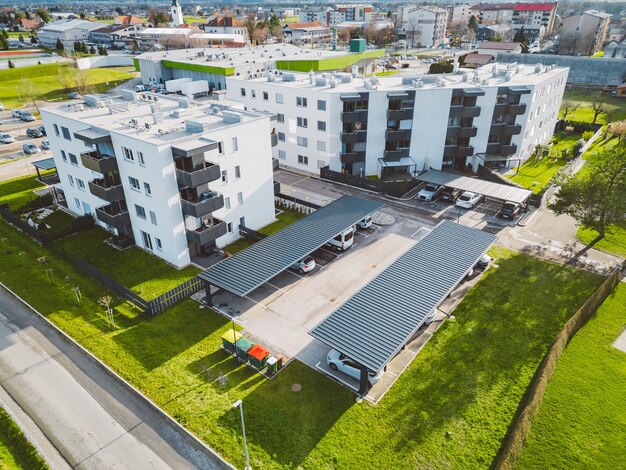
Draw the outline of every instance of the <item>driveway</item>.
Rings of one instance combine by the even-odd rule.
[[[11,414],[20,417],[19,421],[47,460],[56,468],[126,468],[149,469],[188,468],[229,468],[219,458],[154,408],[143,398],[11,295],[0,286],[0,398],[7,406]]]

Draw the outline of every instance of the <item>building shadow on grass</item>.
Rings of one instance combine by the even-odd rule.
[[[237,362],[236,358],[219,349],[204,357],[188,364],[186,368],[192,373],[199,377],[219,392],[226,392],[233,389],[244,391],[252,387],[265,379],[262,375],[240,362]]]

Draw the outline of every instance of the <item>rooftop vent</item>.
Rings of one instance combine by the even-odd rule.
[[[222,110],[222,116],[225,123],[240,123],[242,119],[242,113],[231,111],[224,110],[223,112]]]

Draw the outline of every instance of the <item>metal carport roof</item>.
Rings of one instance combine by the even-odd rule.
[[[206,282],[225,289],[240,296],[244,296],[322,246],[327,242],[364,218],[381,208],[385,204],[350,196],[343,196],[274,234],[257,242],[250,247],[212,266],[198,276]]]
[[[422,239],[313,329],[310,333],[313,337],[348,356],[372,371],[379,371],[391,360],[415,333],[432,310],[437,307],[460,282],[496,239],[495,235],[444,220]]]
[[[533,194],[529,190],[469,177],[457,175],[437,170],[430,170],[425,173],[417,176],[416,179],[465,191],[469,191],[493,198],[518,203],[523,203]]]

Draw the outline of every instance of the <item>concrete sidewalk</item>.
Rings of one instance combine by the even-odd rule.
[[[132,468],[136,469],[173,468],[206,468],[210,469],[231,468],[222,459],[179,426],[142,396],[2,287],[0,287],[0,398],[18,420],[45,458],[55,468]]]

